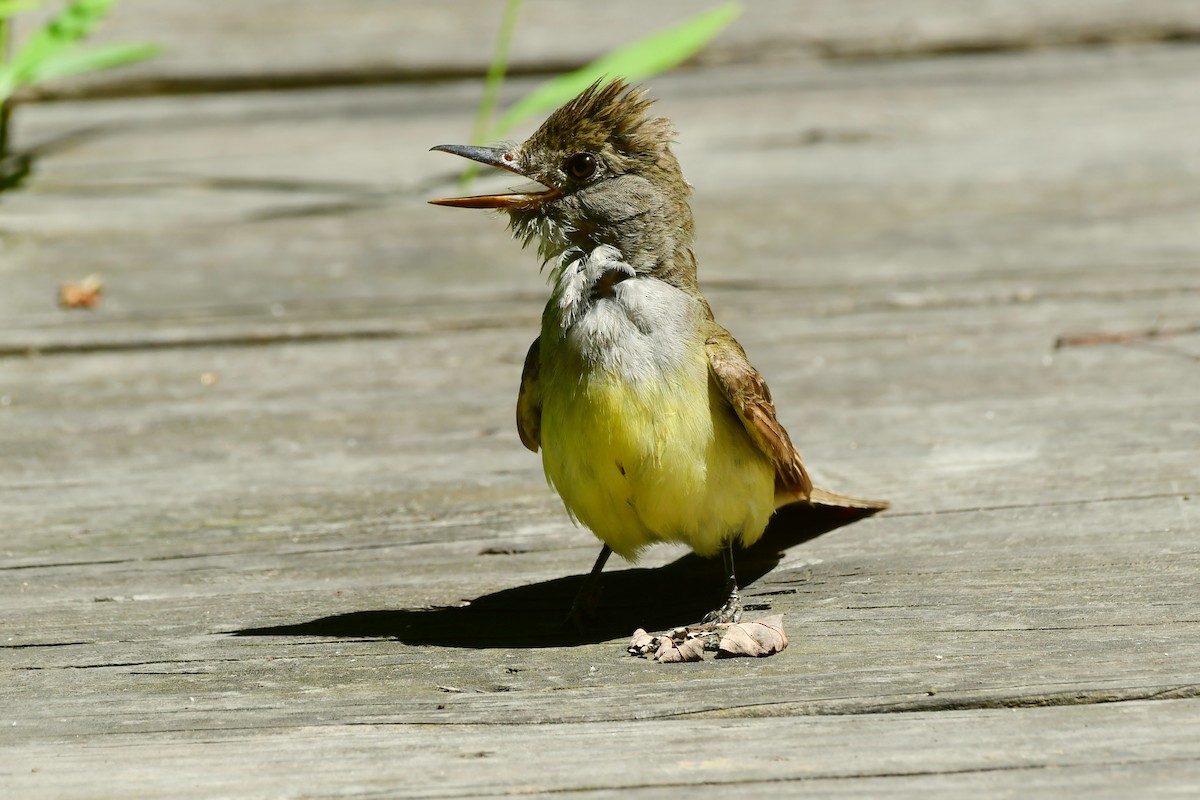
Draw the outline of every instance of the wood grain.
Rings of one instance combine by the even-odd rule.
[[[424,205],[455,178],[430,145],[463,138],[477,87],[455,83],[24,105],[17,114],[18,141],[43,148],[32,180],[0,206],[0,782],[21,797],[456,796],[536,792],[814,791],[825,795],[918,796],[1190,793],[1200,781],[1200,418],[1200,342],[1196,335],[1055,349],[1060,335],[1194,325],[1200,317],[1200,169],[1194,138],[1200,55],[1188,46],[1153,46],[866,62],[711,65],[654,80],[652,88],[681,131],[678,152],[695,190],[702,280],[715,311],[769,382],[782,420],[822,486],[894,502],[878,517],[784,514],[742,563],[749,602],[784,617],[791,646],[776,657],[665,667],[623,655],[631,630],[685,623],[721,592],[719,568],[666,546],[605,573],[604,623],[581,635],[558,625],[597,543],[570,524],[512,425],[517,382],[547,292],[533,257],[508,240],[499,219]],[[105,281],[98,310],[57,309],[57,284],[94,273]]]

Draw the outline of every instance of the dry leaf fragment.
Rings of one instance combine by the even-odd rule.
[[[64,283],[59,288],[59,305],[63,308],[93,308],[98,305],[103,285],[102,280],[96,275],[90,275],[80,281]]]
[[[783,618],[781,614],[769,616],[761,620],[737,623],[727,628],[718,646],[717,658],[741,656],[758,657],[770,656],[785,649],[788,643],[783,627]]]
[[[703,660],[704,646],[703,640],[699,638],[692,638],[679,641],[665,636],[655,654],[655,660],[664,663],[695,662]]]
[[[718,658],[744,656],[762,657],[772,655],[785,649],[788,643],[783,627],[783,616],[779,613],[760,620],[732,624],[722,623],[676,628],[661,635],[652,635],[640,628],[635,631],[627,648],[629,654],[646,658],[652,654],[655,660],[664,663],[673,663],[703,661],[704,650],[716,650]]]
[[[649,634],[643,629],[639,628],[634,633],[627,649],[628,654],[642,657],[646,657],[649,653],[657,651],[659,644],[659,637],[653,636]]]

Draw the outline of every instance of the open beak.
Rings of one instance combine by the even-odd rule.
[[[524,190],[514,190],[509,193],[429,200],[433,204],[469,208],[489,208],[504,209],[533,207],[559,196],[559,190],[539,183]],[[500,168],[529,179],[537,180],[524,171],[513,153],[502,148],[493,148],[463,145],[437,145],[430,151],[441,151],[464,157],[489,166]]]

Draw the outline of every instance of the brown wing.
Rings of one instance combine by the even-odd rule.
[[[525,447],[536,453],[540,447],[541,395],[539,379],[540,365],[540,337],[533,341],[526,355],[516,407],[516,419],[519,436]]]
[[[776,503],[808,499],[812,490],[812,485],[801,460],[786,431],[777,419],[769,389],[760,374],[749,362],[743,349],[727,330],[712,322],[715,331],[705,340],[711,374],[725,397],[741,419],[749,435],[759,448],[770,457],[776,468]]]

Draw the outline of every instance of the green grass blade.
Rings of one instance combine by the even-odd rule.
[[[5,104],[14,89],[11,73],[8,67],[8,50],[10,30],[9,14],[0,14],[0,159],[6,154],[7,136],[7,126],[9,110]]]
[[[469,143],[477,145],[484,144],[500,87],[506,72],[508,51],[520,11],[522,0],[508,0],[505,10],[493,57],[486,76],[484,89],[471,138]],[[460,184],[465,190],[478,172],[478,166],[472,163],[466,167],[460,179]]]
[[[521,0],[508,0],[493,56],[486,76],[484,90],[469,144],[481,145],[488,130],[488,124],[496,102],[499,88],[506,72],[508,51],[521,7]]]
[[[741,2],[730,2],[692,18],[681,24],[659,32],[607,54],[577,70],[554,78],[541,85],[510,108],[490,130],[489,139],[501,136],[515,125],[530,116],[548,111],[558,107],[598,80],[608,77],[622,77],[631,81],[637,81],[665,71],[679,64],[700,50],[741,13]]]
[[[8,110],[4,105],[15,89],[15,84],[8,59],[11,24],[8,19],[14,14],[22,10],[22,3],[17,0],[0,0],[0,157],[4,157],[7,138],[7,132]]]
[[[151,58],[161,52],[162,48],[156,45],[131,43],[132,44],[114,44],[82,49],[72,49],[58,53],[36,65],[28,77],[28,82],[37,82],[64,77],[81,73],[112,68]]]

